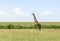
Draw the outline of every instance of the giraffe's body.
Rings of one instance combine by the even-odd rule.
[[[34,13],[32,15],[34,16],[35,26],[35,28],[41,30],[41,25],[37,20]]]

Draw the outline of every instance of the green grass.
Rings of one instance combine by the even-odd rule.
[[[60,29],[42,29],[41,31],[34,29],[0,29],[0,41],[60,41]]]
[[[0,24],[5,25],[13,24],[14,25],[21,25],[25,26],[26,25],[34,25],[34,22],[0,22]],[[60,22],[39,22],[43,25],[60,25]]]
[[[42,29],[41,31],[34,29],[0,29],[0,41],[60,41],[60,29]],[[5,26],[11,24],[16,26],[17,25],[26,26],[30,26],[35,24],[32,22],[0,22],[0,25],[3,25]],[[51,25],[59,25],[60,26],[60,22],[41,22],[42,25],[48,25],[48,26]],[[44,27],[45,27],[46,26],[44,26]],[[2,26],[2,27],[3,27],[3,26]],[[60,28],[60,27],[59,27],[59,28]]]
[[[33,25],[29,25],[31,26],[27,25],[28,26],[25,25],[20,26],[22,25],[15,25],[11,24],[9,25],[0,25],[0,29],[35,29],[35,26]],[[44,29],[60,29],[60,25],[41,25],[41,28]]]
[[[34,29],[35,27],[34,26],[34,22],[0,22],[0,29]],[[44,29],[60,29],[60,22],[40,22],[41,24],[41,28]]]

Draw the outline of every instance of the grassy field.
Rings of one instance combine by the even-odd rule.
[[[34,29],[34,22],[0,22],[0,29]],[[43,28],[48,29],[60,29],[60,22],[40,22],[41,24],[41,28],[42,28],[45,29]]]
[[[34,25],[34,22],[0,22],[0,24],[5,25],[13,24],[14,25],[21,25],[25,26],[26,25]],[[39,22],[43,25],[60,25],[60,22]]]
[[[34,29],[0,29],[0,41],[60,41],[60,29],[42,29],[41,31]],[[10,25],[8,24],[16,25],[20,25],[25,26],[28,25],[26,26],[33,25],[35,24],[33,22],[0,22],[0,25]],[[60,22],[41,22],[42,25],[60,25]]]
[[[34,29],[0,29],[0,41],[60,41],[60,29],[42,29],[41,31]]]

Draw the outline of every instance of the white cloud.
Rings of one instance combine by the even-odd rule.
[[[13,12],[11,12],[12,14],[7,13],[3,11],[0,11],[0,18],[1,20],[0,21],[33,21],[33,16],[30,14],[19,8],[15,8]],[[41,16],[45,18],[47,17],[45,16],[48,16],[52,13],[49,11],[43,11],[42,13],[41,11]],[[39,16],[38,17],[36,12],[36,17],[42,18]],[[39,15],[39,14],[38,13],[38,15]]]
[[[12,14],[8,13],[4,12],[6,11],[0,10],[0,22],[6,22],[19,21],[27,21],[28,18],[28,21],[30,17],[29,13],[26,12],[19,8],[16,8],[16,10],[15,8],[13,12],[10,13]]]
[[[43,13],[46,15],[50,15],[52,13],[49,11],[44,11]]]
[[[16,8],[15,10],[14,8],[14,12],[18,15],[24,14],[23,13],[23,12],[20,8]]]
[[[0,10],[0,17],[9,16],[8,14],[3,11]]]
[[[29,16],[29,13],[26,12],[19,8],[15,8],[17,9],[14,9],[14,11],[16,15],[25,16]]]
[[[0,10],[0,22],[24,22],[25,21],[27,22],[27,21],[34,21],[32,14],[30,14],[19,8],[14,9],[14,12],[11,12],[11,14],[10,13],[7,13],[4,11],[3,10]],[[58,16],[59,14],[58,15],[54,13],[52,14],[52,12],[51,11],[43,11],[37,14],[36,12],[36,17],[37,17],[38,21],[55,21],[56,20],[57,21],[56,19],[59,19],[58,17],[55,17]],[[57,18],[55,19],[55,18]],[[40,15],[39,14],[40,14]],[[55,15],[54,15],[55,14]],[[39,15],[39,16],[38,15]],[[53,19],[54,19],[54,20]]]
[[[10,15],[2,10],[0,10],[0,22],[6,21],[5,22],[10,20],[10,17],[9,19]]]
[[[52,14],[52,12],[50,11],[43,11],[41,14],[41,16],[48,16]]]
[[[0,16],[4,16],[6,14],[4,12],[0,11]]]

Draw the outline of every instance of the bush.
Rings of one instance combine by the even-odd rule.
[[[5,27],[2,25],[0,25],[0,29],[3,29]]]
[[[46,29],[44,28],[49,29],[60,29],[60,26],[58,25],[42,25],[42,29]]]
[[[25,26],[15,25],[9,24],[11,25],[7,25],[3,26],[5,25],[0,25],[0,29],[34,29],[36,28],[32,25],[28,26]],[[43,29],[60,29],[60,25],[42,25],[41,29],[42,28]]]
[[[14,29],[14,25],[10,25],[12,24],[8,25],[7,24],[7,29]]]

